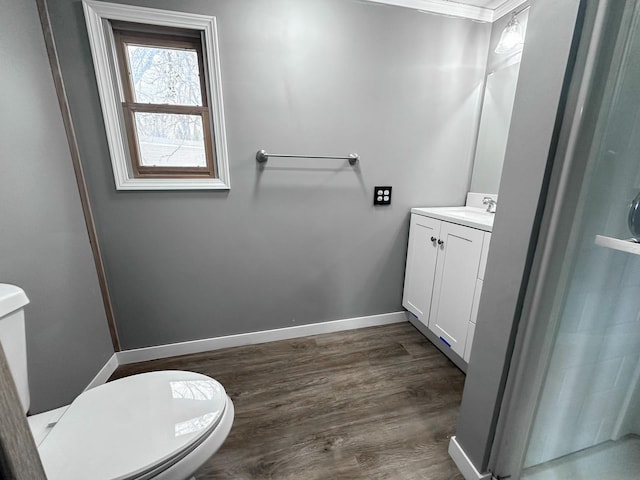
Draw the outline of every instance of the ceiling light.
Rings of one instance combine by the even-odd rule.
[[[521,50],[524,43],[524,35],[522,27],[516,18],[517,15],[514,11],[510,20],[503,31],[497,46],[494,51],[498,54],[503,54],[515,52]]]

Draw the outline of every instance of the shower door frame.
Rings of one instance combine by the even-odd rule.
[[[567,95],[567,105],[559,134],[556,159],[553,165],[540,232],[545,232],[539,239],[515,343],[488,466],[495,478],[520,478],[527,449],[559,324],[559,314],[563,301],[557,301],[555,292],[562,291],[564,296],[575,259],[564,264],[565,255],[573,250],[577,242],[574,218],[579,216],[579,202],[583,184],[587,181],[594,155],[593,146],[599,144],[603,135],[603,127],[610,112],[624,65],[626,46],[635,26],[640,29],[640,0],[628,0],[623,3],[618,0],[585,1],[585,14],[584,25],[576,52],[577,58]],[[616,25],[620,28],[610,38],[605,35]],[[598,89],[597,81],[604,79],[606,87]],[[586,137],[594,139],[589,142],[579,142]]]

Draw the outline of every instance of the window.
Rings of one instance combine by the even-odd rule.
[[[229,181],[215,21],[213,17],[84,0],[85,13],[117,189],[229,189]]]
[[[134,177],[163,175],[215,177],[212,144],[211,140],[202,52],[200,39],[174,35],[141,33],[132,30],[130,24],[117,29],[114,23],[113,30],[124,97],[122,104],[125,126]]]

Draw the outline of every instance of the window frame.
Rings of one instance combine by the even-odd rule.
[[[116,186],[117,190],[141,190],[230,189],[225,126],[223,112],[222,92],[216,21],[216,17],[110,3],[92,0],[83,0],[83,4],[96,75]],[[157,104],[146,104],[129,102],[134,99],[129,78],[122,74],[121,68],[128,68],[128,64],[122,56],[125,52],[117,40],[121,35],[154,38],[163,37],[184,40],[196,39],[193,45],[200,44],[199,56],[201,68],[202,106],[194,107],[203,119],[203,129],[207,154],[207,171],[202,167],[155,167],[138,165],[137,140],[127,133],[135,130],[132,124],[133,111],[147,111],[160,108]],[[178,106],[162,105],[163,109],[171,110]],[[131,28],[130,24],[138,24],[141,28]]]

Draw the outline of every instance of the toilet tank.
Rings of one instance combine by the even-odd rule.
[[[23,290],[13,285],[0,283],[0,341],[13,376],[24,412],[28,412],[30,400],[28,385],[25,327],[23,307],[30,302]]]

